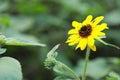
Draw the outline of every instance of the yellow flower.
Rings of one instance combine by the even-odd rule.
[[[81,48],[79,49],[83,50],[87,47],[85,46],[89,46],[93,51],[96,51],[95,40],[96,40],[100,41],[102,37],[105,37],[105,33],[101,31],[105,30],[103,29],[108,29],[107,24],[105,23],[97,24],[105,17],[101,16],[100,16],[96,18],[93,20],[92,19],[92,15],[88,15],[86,19],[81,23],[77,22],[78,21],[73,21],[72,24],[72,26],[75,28],[70,30],[69,29],[68,34],[70,34],[70,37],[67,39],[66,44],[67,42],[69,46],[73,46],[73,45],[77,44],[76,49]]]

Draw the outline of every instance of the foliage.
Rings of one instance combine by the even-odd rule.
[[[22,75],[21,66],[19,62],[15,59],[10,57],[4,57],[0,58],[0,80],[22,80],[23,79]]]
[[[53,72],[54,70],[59,76],[54,79],[55,80],[70,80],[75,79],[76,80],[80,80],[79,77],[74,73],[76,72],[71,71],[73,70],[69,68],[69,67],[57,60],[56,61],[57,54],[56,49],[58,48],[59,44],[55,46],[47,55],[47,57],[44,63],[45,63],[45,67],[49,69],[53,68]]]
[[[61,44],[61,45],[58,51],[60,55],[57,55],[56,60],[58,60],[68,66],[72,69],[76,71],[76,72],[81,78],[81,74],[79,70],[82,70],[83,66],[82,64],[84,60],[83,59],[85,54],[78,49],[78,50],[74,51],[74,49],[69,47],[65,43],[65,42],[67,38],[67,32],[72,26],[71,27],[71,22],[75,20],[78,21],[82,21],[86,16],[90,14],[96,16],[94,17],[103,15],[105,17],[103,22],[105,22],[108,24],[109,30],[105,31],[106,33],[107,38],[103,40],[106,42],[113,43],[114,43],[120,46],[120,26],[119,28],[120,22],[120,0],[28,0],[30,1],[24,0],[0,0],[0,49],[1,59],[5,56],[9,56],[14,58],[18,60],[22,65],[22,72],[24,77],[22,78],[25,80],[53,80],[53,78],[57,75],[51,71],[46,70],[43,65],[43,63],[49,50],[55,45],[59,43]],[[91,52],[90,57],[90,64],[88,64],[88,68],[87,77],[88,80],[103,80],[107,79],[106,77],[112,78],[109,76],[109,72],[114,72],[118,75],[120,75],[120,68],[119,70],[120,64],[120,51],[110,47],[105,46],[97,42],[95,42],[97,49],[96,53]],[[46,46],[47,47],[32,47],[31,44],[35,45],[33,46],[38,46],[38,44],[44,46],[43,42],[44,44],[45,42]],[[10,41],[9,45],[5,44],[3,44],[6,39],[9,43]],[[62,76],[55,78],[58,79],[64,78]],[[90,71],[94,72],[98,72],[97,74],[93,73]],[[26,43],[27,42],[27,46],[22,44]],[[102,74],[101,70],[105,72]],[[18,45],[20,42],[20,46]],[[13,45],[14,43],[14,46],[10,46]],[[29,43],[30,46],[28,46]],[[92,76],[95,75],[97,76]]]
[[[120,78],[120,77],[117,73],[113,72],[109,73],[109,74],[106,78],[106,80],[119,80]]]

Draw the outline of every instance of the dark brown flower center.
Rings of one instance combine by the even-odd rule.
[[[82,27],[79,31],[79,35],[83,37],[87,37],[91,34],[92,30],[92,29],[91,25],[86,25],[82,26]]]

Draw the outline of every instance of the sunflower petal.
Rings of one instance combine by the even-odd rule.
[[[68,34],[74,34],[79,32],[75,29],[72,29],[68,31]]]
[[[96,18],[93,20],[93,25],[97,25],[104,17],[102,16],[100,16]]]
[[[98,36],[105,36],[105,33],[103,32],[98,32]]]
[[[79,35],[72,35],[67,39],[66,43],[72,42],[73,41],[79,38]]]
[[[96,46],[94,44],[93,46],[88,46],[94,51],[96,51]]]
[[[72,24],[72,26],[78,29],[78,28],[82,27],[82,24],[76,21],[73,21]]]
[[[94,51],[96,51],[96,46],[94,44],[95,41],[93,37],[91,36],[89,36],[88,39],[88,46]]]
[[[109,29],[108,28],[106,23],[102,23],[102,24],[97,26],[98,30],[101,31],[105,29]]]
[[[87,39],[83,39],[83,41],[82,39],[80,45],[81,43],[81,48],[80,46],[81,50],[84,50],[86,47],[87,43]]]
[[[78,43],[80,39],[77,39],[68,44],[70,46],[72,46]]]
[[[75,49],[76,51],[80,46],[80,40],[79,42]]]
[[[87,17],[83,22],[83,24],[90,23],[93,17],[91,16],[93,15],[88,15]]]
[[[98,37],[105,37],[106,34],[103,32],[97,31],[99,30],[96,31],[94,30],[91,35],[95,38]]]
[[[88,44],[89,46],[93,46],[95,41],[93,37],[91,36],[89,36],[88,39]]]
[[[84,50],[86,47],[87,43],[87,39],[81,39],[79,42],[79,43],[76,48],[76,49],[80,47],[81,50]]]

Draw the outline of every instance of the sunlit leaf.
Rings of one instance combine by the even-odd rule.
[[[73,70],[69,68],[69,67],[62,63],[58,61],[55,63],[55,65],[53,69],[56,73],[67,78],[74,79],[76,79],[77,78],[78,80],[78,76],[73,72],[75,71],[71,71]]]
[[[4,16],[0,16],[0,22],[2,25],[2,27],[8,27],[10,24],[10,22],[9,18],[3,15]]]
[[[5,36],[0,34],[0,46],[2,46],[2,44],[3,44],[7,41],[5,39],[7,38]]]
[[[54,80],[60,80],[58,79],[62,80],[63,77],[63,80],[65,79],[69,79],[67,80],[72,79],[79,80],[79,78],[73,70],[72,72],[72,69],[67,66],[63,63],[57,60],[56,59],[57,55],[55,51],[56,51],[56,50],[59,46],[61,44],[59,44],[54,47],[53,48],[47,55],[47,57],[44,63],[45,63],[45,67],[49,69],[52,69],[53,67],[53,71],[57,73],[57,74],[61,76],[62,77],[58,77]]]
[[[95,79],[96,80],[100,78],[105,76],[108,72],[110,69],[110,68],[107,64],[105,60],[106,59],[99,58],[88,62],[87,70],[86,74],[87,72],[87,76],[89,76]],[[82,75],[83,74],[84,66],[84,60],[80,60],[78,63],[78,64],[75,69],[75,70],[78,75]]]
[[[5,48],[0,48],[0,54],[1,54],[5,53],[7,49]]]
[[[69,79],[62,76],[59,76],[54,79],[55,80],[71,80],[73,79]]]
[[[61,45],[59,44],[57,45],[53,48],[51,48],[53,49],[49,51],[47,55],[47,57],[51,57],[55,58],[56,55],[57,57],[56,51],[55,53],[56,49],[59,49],[57,48]]]
[[[12,29],[13,28],[18,31],[24,31],[29,29],[33,24],[33,19],[31,17],[21,16],[8,16],[10,19]],[[21,24],[22,24],[22,25],[21,26]]]
[[[18,46],[40,46],[44,47],[45,45],[45,44],[34,42],[27,40],[18,39],[12,38],[6,38],[6,42],[5,45],[9,45]]]
[[[0,1],[0,12],[7,10],[9,7],[9,3],[6,1]]]
[[[15,59],[10,57],[3,57],[1,58],[0,59],[0,80],[22,80],[22,76],[21,67],[20,63]]]
[[[17,6],[16,6],[19,13],[25,13],[29,14],[38,13],[46,11],[46,6],[42,5],[40,1],[41,0],[30,0],[29,2],[25,0],[20,0],[17,4]],[[31,6],[31,4],[32,4],[32,5]]]
[[[109,74],[106,78],[106,80],[120,80],[120,76],[116,73],[114,72],[113,72],[109,73]]]
[[[81,12],[79,13],[83,13],[87,12],[88,6],[87,4],[82,2],[82,5],[80,0],[70,0],[72,1],[66,0],[60,0],[60,1],[67,10]]]

